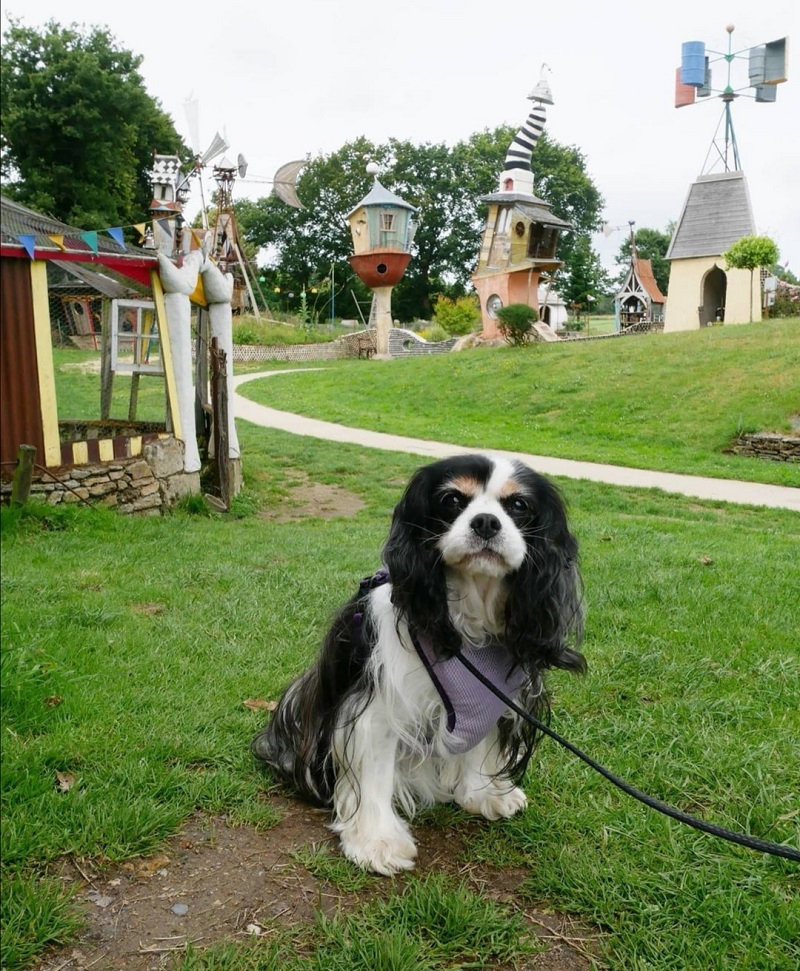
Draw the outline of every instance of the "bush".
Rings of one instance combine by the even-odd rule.
[[[233,344],[250,344],[270,346],[275,345],[290,345],[329,342],[346,331],[340,327],[336,328],[322,328],[292,325],[271,320],[260,320],[247,316],[233,319]]]
[[[452,299],[439,294],[434,307],[434,321],[451,336],[462,336],[477,330],[481,320],[481,314],[477,297],[473,295],[467,295]]]
[[[525,304],[518,303],[502,307],[497,313],[499,331],[507,342],[512,345],[519,346],[524,344],[528,341],[533,324],[537,322],[539,318],[537,310]]]
[[[435,322],[418,331],[420,337],[430,342],[437,342],[447,340],[451,335],[441,326]]]

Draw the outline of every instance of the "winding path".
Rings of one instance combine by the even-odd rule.
[[[319,369],[313,368],[297,368],[289,370],[265,371],[236,376],[234,380],[234,408],[236,417],[260,426],[273,428],[295,434],[390,451],[397,451],[435,459],[462,453],[485,452],[517,458],[543,474],[601,482],[620,486],[658,489],[700,499],[787,509],[800,512],[800,488],[796,488],[733,480],[701,477],[534,455],[497,449],[480,449],[354,428],[278,410],[254,403],[235,392],[245,382],[263,378]]]

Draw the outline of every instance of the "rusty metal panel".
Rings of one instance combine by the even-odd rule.
[[[0,459],[5,473],[10,469],[5,463],[14,463],[19,445],[28,444],[37,448],[37,463],[44,464],[44,447],[34,323],[33,303],[29,260],[4,257],[0,262]]]

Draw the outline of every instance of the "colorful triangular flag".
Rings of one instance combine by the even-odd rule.
[[[80,237],[90,248],[96,255],[98,252],[98,231],[87,231],[81,233]]]
[[[113,227],[106,230],[109,235],[122,249],[126,248],[124,242],[122,228],[118,227]]]
[[[147,224],[143,222],[144,223],[134,224],[133,227],[139,235],[139,243],[143,242],[146,237],[146,230]]]
[[[165,218],[157,220],[158,224],[165,233],[171,238],[173,234],[169,218]]]
[[[18,234],[17,237],[24,247],[30,258],[34,260],[35,242],[35,235],[31,234]]]
[[[63,251],[66,251],[66,246],[64,243],[64,234],[48,234],[48,238],[60,249]]]

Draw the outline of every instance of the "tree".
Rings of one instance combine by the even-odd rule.
[[[126,225],[145,219],[151,199],[149,176],[154,152],[178,155],[186,161],[192,156],[158,102],[148,94],[138,70],[143,58],[118,46],[111,34],[104,28],[63,27],[52,21],[39,30],[22,26],[19,21],[11,20],[3,41],[0,82],[2,129],[0,136],[0,161],[5,191],[19,201],[69,223],[87,227]]]
[[[670,264],[665,258],[670,244],[674,229],[674,223],[663,232],[654,229],[644,228],[635,230],[635,241],[637,253],[640,258],[650,260],[654,276],[662,294],[667,295],[670,269]],[[622,268],[618,281],[621,287],[630,264],[631,254],[631,240],[629,234],[621,244],[619,252],[615,260],[616,264]]]
[[[599,257],[592,248],[589,237],[581,234],[574,242],[569,264],[564,271],[564,282],[557,285],[565,302],[577,311],[590,312],[593,304],[608,287],[608,276],[601,264]]]
[[[367,298],[369,294],[345,264],[353,248],[344,217],[369,190],[372,181],[366,173],[366,163],[373,159],[380,165],[380,182],[419,210],[411,263],[393,295],[393,310],[400,319],[431,318],[436,294],[457,297],[467,292],[477,258],[488,208],[478,198],[495,191],[507,148],[517,130],[507,127],[476,133],[451,148],[444,144],[417,144],[393,139],[380,146],[360,137],[331,154],[310,159],[298,181],[298,194],[307,208],[300,211],[288,208],[273,197],[254,203],[237,223],[248,241],[257,248],[268,247],[274,252],[273,262],[298,290],[328,277],[333,263],[344,286]],[[568,259],[576,237],[597,228],[603,200],[585,170],[585,161],[579,150],[561,146],[542,135],[532,156],[538,194],[551,203],[554,213],[575,225],[575,232],[562,236],[560,259]]]
[[[750,269],[750,304],[752,321],[753,291],[753,280],[755,269],[770,268],[777,263],[779,253],[777,245],[768,237],[752,235],[738,239],[723,256],[728,268],[745,269]]]

